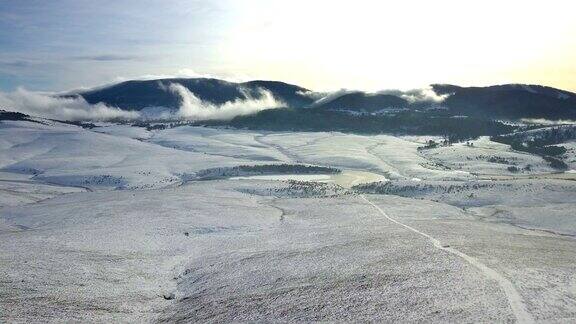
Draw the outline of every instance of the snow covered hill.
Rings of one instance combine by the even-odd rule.
[[[296,108],[305,108],[312,107],[324,110],[342,110],[356,112],[373,112],[389,108],[402,109],[418,109],[441,108],[448,109],[452,115],[463,115],[493,119],[547,118],[552,120],[565,119],[576,119],[576,95],[572,92],[539,85],[509,84],[484,87],[466,87],[444,84],[433,84],[430,89],[419,89],[406,91],[394,90],[384,90],[374,93],[343,90],[325,94],[313,92],[305,88],[277,81],[264,81],[260,80],[238,83],[208,78],[174,78],[151,80],[132,80],[66,95],[69,97],[80,96],[91,104],[103,103],[111,107],[118,107],[125,110],[141,110],[153,107],[163,107],[175,110],[179,108],[184,100],[181,91],[175,91],[170,85],[177,85],[203,102],[218,105],[236,101],[261,98],[264,91],[285,107]]]
[[[0,322],[159,322],[336,321],[419,322],[570,322],[576,320],[576,217],[576,173],[555,171],[543,158],[482,137],[467,144],[425,146],[440,138],[429,136],[356,135],[337,132],[266,132],[188,126],[147,128],[127,124],[99,123],[86,127],[38,118],[27,120],[0,120]],[[574,145],[567,143],[566,161],[573,169]]]
[[[169,91],[169,85],[174,84],[181,85],[200,99],[213,104],[222,104],[233,101],[259,97],[262,90],[270,92],[274,97],[290,107],[302,107],[311,104],[313,100],[305,94],[310,90],[282,82],[260,80],[238,83],[215,79],[205,78],[171,78],[169,79],[147,80],[133,80],[78,93],[88,102],[94,104],[101,102],[111,106],[132,110],[140,110],[147,107],[156,107],[161,106],[175,109],[179,107],[181,102],[180,96],[176,93]]]

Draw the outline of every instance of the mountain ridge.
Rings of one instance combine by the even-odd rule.
[[[200,99],[215,104],[219,104],[240,99],[259,98],[261,90],[270,91],[275,98],[287,104],[288,107],[293,107],[311,104],[313,100],[304,94],[311,90],[279,81],[256,80],[238,83],[212,78],[166,78],[150,80],[131,80],[93,90],[78,92],[74,94],[82,97],[90,104],[101,103],[127,110],[141,110],[148,107],[158,107],[177,108],[182,98],[166,89],[169,84],[179,84],[183,86]]]
[[[442,106],[450,110],[451,114],[502,119],[540,118],[553,119],[576,119],[576,94],[568,91],[546,86],[527,84],[506,84],[481,87],[466,87],[449,84],[432,84],[431,89],[437,95],[446,97],[441,101],[421,101],[415,103],[405,99],[401,91],[371,93],[360,91],[348,91],[341,94],[323,98],[321,102],[315,100],[314,92],[303,87],[279,81],[256,80],[244,82],[231,82],[213,78],[166,78],[153,80],[130,80],[109,86],[75,93],[91,104],[102,103],[125,110],[141,110],[148,107],[159,107],[178,108],[182,99],[179,95],[166,89],[169,84],[180,84],[203,101],[218,105],[231,101],[259,98],[263,91],[268,91],[276,99],[285,104],[286,108],[307,108],[368,113],[391,108],[421,109],[430,106]]]

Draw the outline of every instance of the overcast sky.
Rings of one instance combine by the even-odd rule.
[[[204,0],[188,1],[132,0],[122,1],[54,0],[48,1],[0,0],[0,90],[8,91],[20,86],[32,90],[58,91],[98,85],[128,79],[161,76],[213,76],[232,80],[263,79],[282,80],[316,90],[414,88],[433,83],[454,83],[464,85],[482,85],[504,83],[524,83],[543,84],[576,91],[576,1],[551,0],[545,1],[455,1],[449,0],[427,1],[340,1]]]

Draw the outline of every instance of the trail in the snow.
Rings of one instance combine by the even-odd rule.
[[[46,182],[48,181],[34,180],[10,180],[0,179],[0,182],[14,183],[18,183],[36,185],[41,185],[54,187],[65,188],[76,188],[83,189],[88,192],[92,192],[93,191],[91,188],[77,185],[69,185],[71,184],[64,185],[56,183]],[[31,178],[32,179],[34,179],[35,176]]]
[[[400,170],[396,167],[392,165],[387,161],[383,159],[380,155],[377,154],[373,151],[378,147],[383,145],[386,144],[382,142],[378,142],[376,143],[365,147],[366,152],[371,155],[382,163],[388,167],[388,171],[393,169],[398,175],[404,176]]]
[[[441,244],[439,240],[429,235],[399,221],[391,217],[378,206],[367,199],[363,194],[359,197],[379,211],[380,214],[390,221],[408,229],[430,240],[436,248],[446,251],[463,259],[481,271],[488,278],[496,281],[503,290],[514,314],[519,323],[533,323],[534,321],[533,317],[527,310],[522,298],[511,282],[495,270],[485,265],[474,258],[456,249]]]
[[[258,135],[253,136],[254,141],[269,148],[271,148],[275,150],[283,156],[285,157],[285,161],[292,162],[298,160],[298,158],[287,150],[279,145],[265,142],[263,139],[266,135],[262,134]]]
[[[316,138],[312,139],[313,140],[308,141],[304,144],[297,145],[286,148],[278,144],[268,142],[264,140],[268,135],[266,134],[260,134],[253,137],[255,141],[263,145],[270,147],[274,149],[287,158],[287,161],[296,162],[298,163],[303,158],[297,154],[290,151],[292,149],[303,147],[315,144],[321,140],[334,137],[334,135],[330,133],[329,135]]]

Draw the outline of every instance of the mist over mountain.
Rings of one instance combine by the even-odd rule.
[[[316,106],[317,109],[346,110],[365,112],[372,112],[380,110],[384,108],[404,108],[408,107],[409,103],[408,101],[395,95],[385,94],[369,94],[362,92],[354,92],[345,94],[334,99],[323,103]]]
[[[432,111],[442,111],[443,117],[471,117],[492,120],[544,119],[549,120],[576,120],[576,94],[566,91],[545,86],[512,84],[483,87],[464,87],[446,84],[434,84],[428,88],[408,90],[385,90],[374,93],[344,90],[327,93],[316,92],[299,86],[277,81],[252,81],[239,83],[210,78],[166,78],[154,80],[134,80],[84,91],[78,91],[65,94],[53,94],[30,91],[20,88],[12,92],[0,92],[0,108],[9,111],[14,111],[41,117],[62,120],[89,121],[104,120],[189,121],[193,122],[217,120],[228,121],[238,117],[253,118],[253,121],[267,122],[273,116],[287,114],[282,112],[266,113],[262,111],[289,109],[290,118],[277,120],[273,123],[302,120],[306,123],[310,123],[307,110],[321,112],[325,124],[336,119],[351,120],[361,115],[415,114],[421,123],[432,117]],[[255,116],[264,113],[265,118]],[[330,129],[327,124],[321,129]]]
[[[257,99],[261,97],[262,91],[267,91],[277,100],[283,103],[288,107],[297,107],[306,106],[312,103],[313,99],[305,94],[310,91],[298,86],[276,81],[253,81],[237,83],[217,79],[205,78],[172,78],[168,79],[148,80],[136,80],[123,82],[111,86],[78,93],[90,104],[103,103],[107,105],[127,110],[139,110],[149,107],[164,107],[176,109],[180,107],[183,98],[177,93],[166,90],[172,84],[178,84],[184,87],[202,101],[216,105],[221,105],[231,101],[248,99],[252,98]]]
[[[393,108],[419,110],[434,107],[446,108],[451,114],[477,117],[501,119],[539,118],[550,119],[576,119],[576,94],[566,91],[545,86],[512,84],[483,87],[464,87],[446,84],[433,84],[430,89],[422,89],[406,91],[396,90],[387,90],[375,93],[356,91],[342,91],[329,93],[318,101],[318,94],[299,86],[276,81],[253,81],[238,83],[209,78],[171,78],[169,79],[127,81],[110,86],[78,93],[88,104],[103,104],[125,110],[136,111],[151,107],[162,107],[177,109],[182,106],[183,100],[182,94],[168,89],[172,83],[180,85],[201,101],[208,104],[221,105],[236,101],[241,106],[241,100],[257,100],[268,94],[277,102],[274,107],[298,108],[309,108],[333,111],[350,111],[362,113],[372,113]]]
[[[530,118],[563,119],[573,119],[576,115],[576,95],[570,92],[549,87],[534,85],[525,85],[513,84],[484,87],[461,87],[453,85],[444,85],[436,84],[431,86],[436,93],[448,95],[443,103],[447,107],[454,113],[472,116],[480,116],[494,118],[507,118],[511,119]]]

